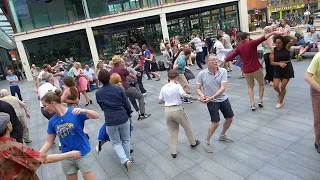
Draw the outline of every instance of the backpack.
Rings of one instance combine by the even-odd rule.
[[[160,61],[162,60],[158,61],[158,66],[160,71],[164,71],[165,70],[164,61]]]

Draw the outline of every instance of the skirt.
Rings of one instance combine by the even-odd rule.
[[[291,62],[289,62],[285,68],[283,68],[279,66],[275,66],[274,69],[274,77],[272,78],[279,79],[289,79],[294,78],[294,72],[293,67]]]

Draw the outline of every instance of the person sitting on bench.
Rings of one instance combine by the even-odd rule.
[[[302,59],[302,55],[310,49],[313,48],[317,47],[319,52],[320,48],[320,36],[319,32],[316,31],[315,27],[311,27],[310,32],[307,37],[306,39],[305,37],[306,43],[300,47],[300,51],[299,54],[295,57],[299,60],[301,60]]]

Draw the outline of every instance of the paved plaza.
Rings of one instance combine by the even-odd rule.
[[[240,69],[234,66],[226,91],[230,99],[235,115],[234,120],[227,134],[236,140],[232,143],[218,142],[218,136],[221,130],[221,125],[217,130],[212,139],[211,144],[215,153],[210,154],[206,153],[202,145],[206,135],[210,120],[206,105],[196,102],[184,106],[192,123],[194,132],[201,143],[197,148],[191,149],[182,128],[180,128],[178,154],[176,160],[171,157],[168,145],[167,129],[164,117],[164,106],[158,104],[158,96],[160,89],[167,81],[166,72],[160,72],[162,76],[161,81],[148,81],[144,79],[144,84],[148,92],[145,98],[147,112],[153,115],[149,118],[142,121],[137,121],[137,112],[133,113],[133,121],[134,129],[132,133],[131,143],[134,150],[133,156],[134,164],[132,172],[127,173],[125,167],[121,165],[117,156],[110,143],[105,144],[102,151],[99,155],[95,154],[96,160],[94,170],[98,180],[125,180],[129,179],[142,180],[163,180],[167,179],[178,180],[238,180],[242,179],[255,180],[289,180],[304,179],[308,180],[320,179],[320,157],[314,148],[313,119],[309,86],[304,80],[304,75],[311,59],[300,61],[292,60],[295,72],[295,78],[289,83],[284,108],[275,110],[277,95],[271,86],[266,86],[264,100],[265,107],[254,112],[251,111],[247,93],[247,87],[244,79],[238,80],[237,78],[240,74]],[[19,82],[23,97],[26,101],[32,118],[28,121],[30,134],[33,141],[30,146],[38,151],[43,144],[47,135],[46,131],[48,122],[41,114],[38,100],[33,90],[34,82]],[[100,115],[99,120],[88,120],[85,127],[89,133],[91,147],[95,148],[99,130],[104,121],[104,116],[95,99],[95,93],[91,91],[89,95],[95,103],[88,108],[98,111]],[[42,180],[56,180],[65,179],[59,163],[41,165],[37,173]],[[192,94],[196,94],[196,80],[190,80]],[[8,83],[3,80],[0,84],[0,88],[8,88]],[[59,153],[58,147],[54,147],[48,153]],[[255,92],[256,104],[258,100],[258,90],[255,86]],[[196,66],[192,66],[193,71],[197,73]]]

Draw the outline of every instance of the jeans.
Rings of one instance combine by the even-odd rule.
[[[149,80],[150,78],[151,80],[150,74],[151,62],[147,60],[145,60],[144,69],[146,74]]]
[[[143,71],[139,71],[141,75],[139,76],[137,76],[137,83],[142,94],[147,92],[143,85],[142,80],[143,75]]]
[[[131,160],[130,153],[130,122],[129,119],[126,123],[114,126],[108,126],[107,125],[106,130],[109,136],[114,149],[119,157],[122,164],[126,163],[129,160]]]
[[[196,62],[199,68],[202,69],[203,69],[201,64],[204,60],[203,59],[203,54],[205,53],[201,52],[197,52],[196,55]]]
[[[130,87],[126,90],[126,94],[134,108],[135,108],[136,111],[139,111],[140,109],[140,114],[144,114],[145,112],[145,107],[144,96],[142,94],[137,88],[133,87]],[[138,106],[136,101],[138,98],[139,104],[139,106]]]
[[[10,86],[11,95],[14,96],[16,95],[14,94],[17,94],[19,99],[19,100],[23,101],[21,95],[20,89],[18,85],[16,86]]]

